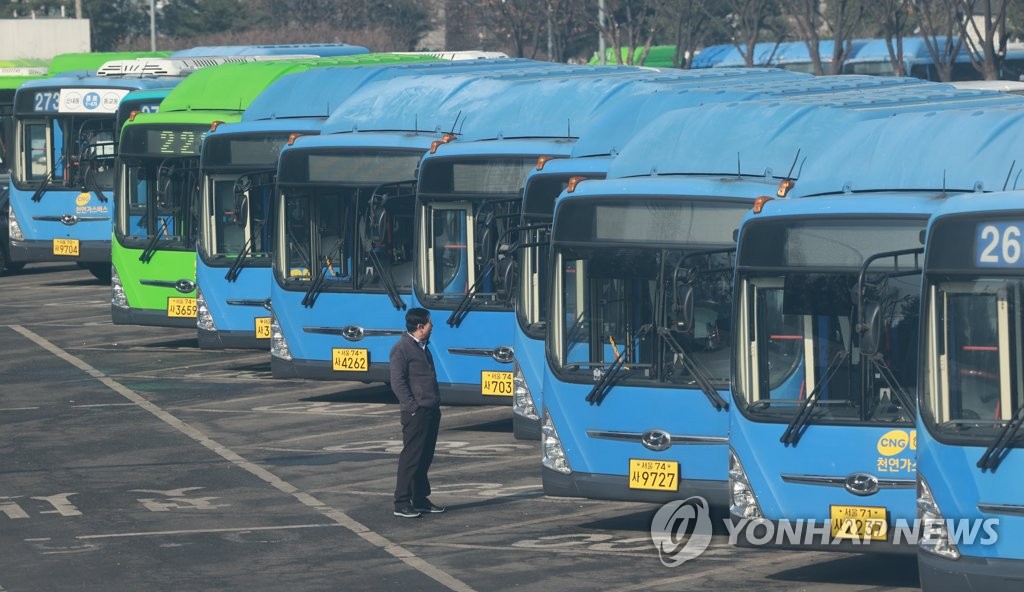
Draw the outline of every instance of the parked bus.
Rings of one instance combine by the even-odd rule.
[[[727,483],[731,363],[735,330],[732,278],[736,229],[758,195],[775,194],[777,185],[798,172],[802,161],[830,148],[861,121],[890,120],[901,111],[938,109],[927,103],[944,99],[959,104],[1006,104],[1014,100],[1004,95],[957,91],[945,85],[909,86],[718,104],[665,113],[635,135],[610,164],[606,180],[582,181],[564,193],[556,205],[550,245],[552,270],[547,331],[542,420],[543,487],[547,495],[657,502],[698,494],[721,511],[729,506]]]
[[[201,163],[205,199],[199,200],[200,220],[196,268],[198,341],[201,348],[239,347],[269,348],[271,264],[276,225],[272,212],[278,155],[282,146],[299,135],[317,135],[331,110],[367,81],[437,70],[449,74],[464,71],[494,71],[494,61],[476,59],[477,52],[446,52],[444,61],[432,54],[372,54],[352,63],[359,68],[344,67],[319,68],[285,76],[266,88],[247,109],[239,123],[221,125],[205,138]],[[502,67],[530,62],[509,60]]]
[[[102,279],[109,276],[109,230],[111,215],[107,194],[113,188],[114,116],[120,98],[133,89],[171,87],[181,79],[176,76],[153,76],[111,71],[76,71],[25,83],[16,91],[14,108],[15,128],[10,189],[10,259],[16,264],[49,261],[74,261]]]
[[[770,67],[805,73],[814,73],[814,68],[806,41],[788,41],[786,42],[763,42],[755,44],[752,67]],[[736,45],[730,44],[709,46],[696,55],[691,66],[695,69],[714,68],[746,67],[746,60]],[[819,53],[823,74],[831,73],[831,64],[834,48],[834,40],[820,40],[819,45]],[[871,40],[854,39],[849,41],[851,56]]]
[[[300,377],[332,380],[389,381],[388,353],[397,336],[404,332],[404,311],[411,303],[414,266],[420,256],[415,239],[416,172],[423,155],[445,143],[452,144],[495,135],[505,124],[506,104],[495,97],[505,92],[521,102],[515,116],[528,111],[530,119],[548,110],[525,110],[535,99],[530,90],[542,88],[539,81],[567,86],[584,77],[616,76],[647,71],[626,67],[576,67],[539,62],[487,75],[474,73],[398,78],[366,86],[338,108],[322,129],[320,137],[303,137],[282,150],[278,172],[280,211],[272,293],[272,369],[274,377]],[[508,69],[510,60],[496,61]]]
[[[574,147],[571,158],[552,160],[530,173],[525,185],[521,226],[524,230],[518,238],[520,245],[515,251],[516,271],[512,276],[517,279],[515,304],[517,319],[513,344],[516,360],[514,367],[513,432],[518,439],[540,439],[540,411],[543,407],[544,345],[546,330],[548,280],[549,276],[547,246],[555,200],[575,176],[576,182],[604,178],[613,156],[632,135],[652,119],[667,111],[711,103],[774,97],[810,96],[884,87],[919,94],[913,87],[923,84],[916,79],[855,76],[807,77],[796,78],[779,69],[752,69],[724,68],[711,70],[695,70],[689,84],[677,83],[672,89],[642,97],[604,113],[598,122],[590,126]]]
[[[934,527],[917,548],[921,587],[927,592],[968,590],[1007,591],[1024,589],[1024,549],[1021,544],[1024,527],[1024,496],[1021,485],[1024,462],[1020,428],[1024,418],[1024,394],[1021,340],[1024,281],[1020,268],[1021,232],[1024,215],[1024,194],[1019,191],[981,195],[975,193],[949,198],[931,217],[927,234],[922,300],[922,365],[920,407],[917,422],[917,519]],[[1015,170],[1009,189],[1020,189],[1019,169]]]
[[[906,113],[843,131],[843,143],[810,159],[792,192],[804,198],[764,201],[740,226],[734,292],[736,303],[733,367],[734,410],[730,415],[729,490],[733,522],[742,525],[756,519],[777,534],[797,526],[803,535],[773,538],[767,545],[861,552],[915,553],[914,527],[918,437],[915,428],[915,404],[920,394],[918,337],[921,324],[920,290],[927,220],[949,195],[1002,188],[1013,171],[1013,155],[1021,150],[1018,129],[1024,122],[1024,101],[1004,94],[1011,102],[983,99],[972,108],[935,106],[930,112]],[[766,544],[749,529],[740,528],[739,545]]]
[[[292,59],[226,64],[194,73],[167,95],[157,113],[138,114],[124,125],[118,158],[117,217],[114,222],[112,300],[112,319],[115,324],[194,327],[197,313],[195,297],[196,239],[199,230],[198,209],[202,188],[199,167],[200,148],[204,137],[220,124],[238,122],[247,106],[270,84],[288,74],[335,65],[353,65],[364,59],[373,63],[377,58],[343,55],[337,57]]]

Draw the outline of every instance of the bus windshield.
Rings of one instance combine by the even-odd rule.
[[[789,422],[813,401],[808,417],[816,423],[913,423],[917,386],[920,270],[919,265],[921,220],[888,224],[881,221],[862,224],[851,221],[752,224],[746,231],[739,258],[739,346],[735,353],[737,374],[734,388],[738,402],[747,414],[760,420]],[[870,335],[865,331],[866,324],[874,324]],[[756,260],[756,268],[743,265]]]
[[[203,139],[209,130],[209,125],[166,125],[125,125],[120,146],[119,190],[115,231],[126,241],[125,247],[149,249],[157,248],[181,251],[195,250],[198,232],[199,211],[198,204],[201,187],[199,152]]]
[[[56,117],[36,117],[20,119],[17,126],[19,163],[16,181],[24,187],[61,188],[97,191],[109,191],[113,188],[115,151],[114,142],[114,119],[109,116],[92,116],[75,115]]]
[[[412,293],[413,273],[413,210],[416,198],[415,181],[407,181],[374,185],[282,186],[281,206],[284,212],[279,227],[280,235],[275,265],[279,280],[286,289],[328,291],[386,292],[393,297]],[[412,159],[414,167],[419,155],[399,158]]]
[[[514,238],[511,232],[520,212],[521,190],[529,170],[536,166],[537,156],[516,156],[458,160],[434,159],[423,173],[419,190],[421,209],[418,214],[420,229],[420,287],[432,306],[457,308],[470,304],[495,309],[512,310],[509,289],[512,283],[505,273],[511,270],[511,257],[502,257],[502,245],[508,245]]]
[[[927,289],[926,384],[921,403],[923,416],[939,430],[943,439],[954,438],[963,443],[989,446],[1024,402],[1023,319],[1024,281],[1015,278],[975,276],[931,277]],[[1013,445],[1020,446],[1019,438]]]
[[[204,259],[219,260],[242,258],[267,263],[272,252],[270,231],[273,227],[270,218],[272,211],[270,206],[274,189],[274,178],[271,172],[242,175],[209,175],[205,177],[204,191],[209,209],[204,208],[207,217],[200,232],[200,252]]]
[[[121,161],[121,178],[122,190],[119,195],[118,214],[116,218],[118,234],[124,237],[127,246],[136,248],[154,246],[175,250],[194,250],[197,231],[196,197],[199,190],[199,158],[143,158],[124,156]]]
[[[729,386],[733,303],[731,286],[734,252],[731,235],[748,207],[747,203],[718,205],[638,198],[628,203],[581,199],[562,203],[554,231],[552,290],[548,355],[553,369],[563,380],[588,383],[598,381],[617,362],[621,368],[615,381],[649,386],[666,385],[702,389],[717,407],[722,402],[717,390]]]

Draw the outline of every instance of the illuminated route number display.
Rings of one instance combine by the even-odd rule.
[[[978,224],[975,236],[975,264],[981,267],[1024,267],[1024,221],[1014,221],[1010,222],[988,223]]]
[[[146,141],[149,153],[164,155],[185,156],[191,156],[199,154],[203,139],[207,132],[202,130],[194,129],[147,129]]]

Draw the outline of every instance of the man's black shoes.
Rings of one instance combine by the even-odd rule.
[[[414,508],[410,505],[396,508],[393,514],[397,517],[408,518],[417,518],[421,516],[421,512]]]
[[[428,499],[420,502],[416,502],[413,507],[414,511],[420,513],[441,513],[445,511],[446,507],[435,505]]]

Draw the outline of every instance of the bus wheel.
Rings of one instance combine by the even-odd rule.
[[[112,271],[110,263],[89,263],[83,265],[91,274],[103,283],[111,283]]]

